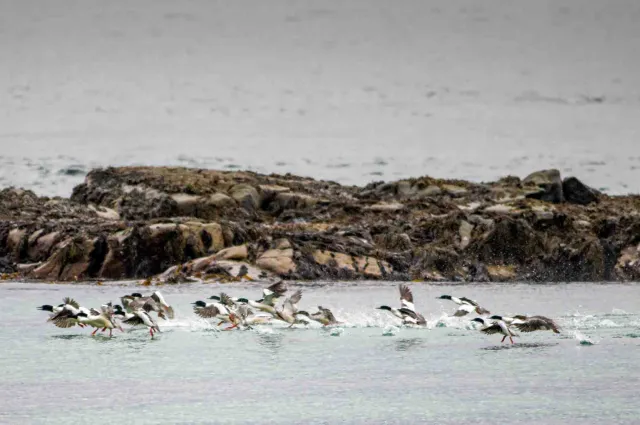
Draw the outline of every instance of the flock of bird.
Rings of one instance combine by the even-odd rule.
[[[281,280],[263,289],[261,298],[256,300],[232,297],[224,293],[211,296],[207,301],[199,300],[192,303],[194,312],[198,316],[205,319],[213,319],[217,321],[217,326],[228,324],[223,330],[248,329],[255,325],[268,323],[273,320],[284,322],[291,327],[296,324],[307,324],[312,320],[326,326],[341,325],[330,309],[319,306],[317,312],[311,313],[297,308],[302,296],[301,290],[296,290],[279,305],[278,301],[288,292],[288,286]],[[51,313],[48,321],[61,328],[69,328],[74,326],[94,328],[92,336],[100,330],[112,336],[114,328],[123,331],[122,324],[147,327],[152,338],[156,332],[160,332],[160,328],[154,314],[160,319],[174,319],[174,311],[159,291],[154,291],[150,296],[134,293],[121,297],[121,305],[105,304],[98,309],[82,307],[75,299],[65,298],[60,305],[42,305],[37,309]],[[473,313],[479,316],[471,320],[481,324],[480,332],[487,334],[503,334],[502,343],[508,337],[513,345],[514,328],[521,332],[528,332],[548,330],[560,334],[558,325],[551,319],[543,316],[516,315],[512,317],[493,315],[475,301],[465,297],[460,298],[443,294],[439,299],[452,301],[459,306],[452,316],[463,317]],[[416,311],[411,289],[402,283],[399,287],[401,305],[397,308],[384,305],[376,308],[388,312],[401,321],[402,325],[422,327],[427,325],[426,318]]]

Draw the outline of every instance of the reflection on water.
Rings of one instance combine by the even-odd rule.
[[[401,338],[394,340],[393,344],[396,351],[400,351],[401,352],[414,350],[422,347],[425,342],[423,338]]]
[[[558,343],[521,343],[519,342],[514,344],[508,343],[501,345],[480,348],[483,350],[492,351],[496,351],[516,349],[534,349],[534,351],[541,351],[545,349],[550,347],[557,346]]]

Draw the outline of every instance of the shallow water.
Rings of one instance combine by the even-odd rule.
[[[484,285],[478,286],[412,285],[417,308],[429,319],[429,329],[400,328],[394,319],[372,307],[398,302],[395,284],[335,285],[304,287],[300,307],[311,311],[318,304],[331,308],[345,324],[336,329],[297,326],[291,330],[275,324],[244,331],[223,332],[192,314],[190,303],[226,289],[232,295],[260,296],[259,286],[182,285],[159,288],[176,310],[175,320],[161,323],[162,333],[152,340],[144,329],[131,329],[110,338],[89,336],[89,330],[54,328],[35,307],[71,296],[86,306],[97,306],[134,290],[147,292],[148,288],[114,285],[104,286],[0,283],[0,344],[3,348],[0,358],[0,423],[183,423],[278,424],[311,423],[393,424],[427,422],[443,424],[477,423],[561,424],[637,423],[640,411],[637,399],[640,377],[637,365],[640,358],[640,285]],[[521,335],[514,345],[500,343],[500,336],[486,336],[473,329],[468,319],[447,318],[456,305],[435,299],[443,293],[471,297],[495,313],[544,314],[557,320],[562,327],[562,335],[543,332]]]
[[[640,3],[636,0],[547,0],[506,2],[502,0],[408,0],[401,2],[378,0],[269,1],[151,0],[124,1],[0,0],[0,186],[16,185],[34,189],[38,194],[68,196],[92,166],[169,164],[222,169],[303,174],[353,184],[425,175],[486,181],[512,173],[523,177],[533,170],[555,167],[609,193],[640,192],[640,155],[637,151],[640,109],[640,58],[636,51],[640,38]]]

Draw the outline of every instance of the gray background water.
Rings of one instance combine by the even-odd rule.
[[[260,296],[259,286],[180,285],[159,288],[177,312],[174,322],[161,322],[162,332],[153,342],[144,328],[115,334],[112,339],[89,336],[90,330],[55,328],[35,306],[56,302],[70,295],[86,306],[96,306],[130,292],[154,289],[134,286],[102,286],[1,283],[0,288],[0,375],[0,424],[40,423],[53,424],[85,423],[104,424],[124,423],[323,424],[400,424],[417,423],[460,424],[637,424],[640,412],[636,394],[640,385],[640,307],[640,285],[486,285],[482,286],[412,285],[417,309],[427,317],[430,329],[396,329],[394,319],[373,309],[380,304],[398,304],[398,291],[394,284],[368,284],[304,288],[300,306],[311,311],[319,303],[334,310],[338,319],[346,322],[341,331],[264,326],[245,332],[220,332],[191,312],[190,303],[226,289],[231,295]],[[495,313],[543,314],[553,318],[563,327],[561,336],[546,332],[520,335],[515,345],[501,344],[499,335],[486,336],[471,328],[468,319],[447,318],[455,309],[455,304],[435,299],[443,293],[474,298]]]
[[[522,176],[537,168],[557,167],[613,194],[640,190],[639,124],[640,120],[640,2],[633,0],[440,1],[428,0],[381,1],[201,0],[79,1],[0,0],[0,186],[17,185],[35,189],[38,193],[67,195],[92,166],[123,164],[175,164],[231,169],[246,168],[267,172],[291,172],[350,183],[423,175],[488,180],[510,173]]]

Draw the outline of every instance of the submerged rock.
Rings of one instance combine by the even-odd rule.
[[[478,184],[459,180],[442,180],[429,177],[372,183],[362,188],[289,175],[263,175],[245,171],[229,172],[171,167],[124,167],[92,170],[83,183],[75,188],[70,199],[38,197],[33,192],[11,188],[0,190],[0,274],[18,273],[30,279],[65,280],[149,278],[155,276],[167,283],[252,280],[269,278],[341,280],[364,279],[488,282],[493,281],[586,281],[639,279],[640,196],[604,196],[571,176],[562,182],[558,170],[537,171],[522,180],[511,175],[496,182]]]

